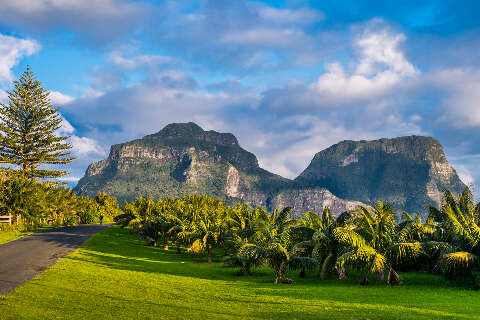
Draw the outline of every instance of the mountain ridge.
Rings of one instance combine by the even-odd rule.
[[[294,180],[285,178],[261,168],[255,155],[241,147],[236,137],[230,133],[221,133],[213,130],[205,131],[194,122],[169,124],[157,133],[147,135],[142,138],[111,146],[108,158],[91,164],[75,188],[76,193],[92,196],[101,191],[107,192],[122,200],[130,201],[140,195],[159,197],[181,196],[185,194],[202,193],[213,195],[229,202],[242,201],[270,209],[283,206],[293,206],[296,215],[306,211],[321,212],[324,206],[329,206],[336,215],[364,203],[371,205],[375,197],[362,197],[346,191],[331,183],[327,183],[329,178],[325,170],[336,172],[342,167],[348,169],[360,161],[356,157],[361,156],[368,150],[378,157],[383,158],[390,154],[398,154],[407,159],[413,168],[425,166],[425,159],[433,156],[431,163],[440,164],[440,168],[434,168],[434,175],[441,169],[456,172],[448,164],[440,144],[433,138],[416,136],[425,140],[416,144],[394,143],[399,139],[416,140],[415,136],[369,141],[357,141],[345,140],[317,153],[313,158],[309,166]],[[438,193],[437,180],[430,187],[432,195]],[[318,161],[325,164],[324,168],[317,168]],[[360,175],[359,179],[366,179],[364,175]]]
[[[369,141],[363,140],[359,141],[345,140],[316,153],[309,165],[295,180],[314,186],[326,188],[338,196],[371,204],[380,201],[388,202],[401,209],[409,212],[416,211],[421,211],[426,204],[440,205],[442,191],[445,187],[458,194],[463,191],[465,185],[458,176],[454,168],[450,166],[440,143],[434,138],[414,135],[389,139],[385,138]]]

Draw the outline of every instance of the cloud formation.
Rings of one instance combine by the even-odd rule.
[[[146,4],[141,2],[133,2],[125,0],[92,0],[88,1],[66,0],[38,0],[34,1],[26,0],[17,0],[13,1],[3,1],[0,7],[0,22],[35,33],[46,32],[53,30],[60,30],[64,29],[75,32],[87,38],[92,39],[110,40],[121,33],[134,29],[142,23],[148,16],[149,11]]]
[[[51,91],[51,99],[70,123],[66,128],[79,158],[72,166],[73,177],[81,176],[89,162],[103,158],[110,145],[130,140],[157,131],[170,122],[195,121],[204,128],[235,133],[243,147],[255,153],[266,169],[293,178],[304,169],[315,153],[341,140],[373,139],[414,134],[432,135],[446,147],[447,154],[466,181],[480,181],[478,162],[480,132],[479,91],[480,76],[478,19],[468,20],[476,6],[471,2],[463,8],[451,2],[419,5],[410,1],[397,4],[326,1],[318,2],[286,1],[281,5],[270,2],[237,0],[165,1],[98,0],[87,2],[68,0],[42,0],[34,2],[9,1],[0,7],[0,32],[10,35],[11,44],[0,39],[0,78],[10,82],[18,61],[28,63],[41,42],[44,52],[37,62],[65,59],[68,71],[58,79],[58,74],[43,73]],[[72,45],[79,47],[76,59],[66,54]]]
[[[20,60],[26,56],[30,56],[39,50],[40,46],[38,42],[34,40],[24,39],[19,38],[11,36],[0,34],[0,83],[4,84],[11,81],[15,78],[12,72],[12,68],[17,65]]]

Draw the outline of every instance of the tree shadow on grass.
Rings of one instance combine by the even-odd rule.
[[[210,280],[241,281],[247,282],[264,283],[266,284],[273,283],[273,272],[266,268],[257,269],[255,275],[249,277],[239,276],[235,276],[237,268],[227,267],[222,263],[216,263],[210,264],[206,263],[204,257],[194,258],[183,248],[180,254],[176,253],[176,248],[170,248],[170,250],[164,250],[161,248],[148,246],[142,241],[135,238],[135,235],[130,234],[128,230],[113,227],[99,234],[84,245],[81,250],[76,254],[68,256],[67,259],[92,263],[115,269],[143,272],[168,274],[179,276],[193,277]],[[218,255],[217,261],[221,260]]]
[[[114,227],[99,234],[88,242],[79,253],[68,257],[68,259],[92,263],[114,269],[188,277],[210,280],[220,280],[247,284],[251,284],[252,288],[261,290],[263,294],[267,294],[271,296],[283,296],[300,297],[304,299],[317,299],[321,296],[325,297],[323,293],[319,294],[317,286],[322,286],[325,290],[344,291],[360,291],[364,297],[358,298],[352,295],[348,295],[354,301],[360,302],[365,300],[365,295],[374,297],[379,294],[379,290],[390,295],[398,295],[410,290],[425,290],[430,291],[449,288],[455,289],[447,285],[442,277],[426,274],[407,274],[405,286],[392,288],[383,283],[377,283],[374,275],[371,279],[371,285],[363,288],[359,284],[361,275],[355,276],[347,280],[340,281],[336,279],[318,280],[312,272],[305,278],[297,278],[298,272],[291,272],[290,276],[299,282],[293,285],[283,285],[275,286],[275,290],[263,290],[273,288],[273,272],[267,268],[260,268],[255,271],[256,276],[248,277],[234,275],[238,269],[225,266],[219,263],[209,264],[198,258],[194,260],[184,249],[182,254],[177,254],[174,247],[167,251],[160,248],[151,247],[146,245],[127,230]]]

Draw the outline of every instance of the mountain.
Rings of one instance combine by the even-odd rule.
[[[108,158],[91,164],[87,169],[85,175],[79,182],[75,189],[78,194],[92,196],[100,192],[106,192],[120,200],[130,201],[140,195],[156,197],[177,197],[186,194],[207,194],[216,196],[231,203],[239,199],[258,206],[263,206],[269,209],[279,206],[295,206],[294,213],[298,214],[307,210],[321,212],[326,204],[336,214],[355,208],[359,203],[340,199],[323,188],[305,188],[299,183],[269,172],[259,167],[257,159],[253,154],[241,148],[235,136],[229,133],[221,133],[214,131],[205,131],[195,123],[174,123],[168,125],[156,134],[148,135],[140,139],[112,146]]]
[[[131,201],[139,195],[158,197],[177,197],[186,194],[210,194],[231,203],[240,200],[269,209],[279,207],[292,206],[296,215],[306,211],[322,212],[324,206],[329,206],[335,215],[363,204],[373,205],[378,201],[390,202],[399,210],[422,213],[426,204],[439,205],[443,189],[447,188],[456,193],[462,192],[465,186],[446,159],[443,148],[438,141],[430,137],[412,136],[370,141],[343,141],[317,153],[307,168],[294,180],[287,179],[260,168],[256,156],[242,148],[233,134],[205,130],[193,123],[171,123],[157,133],[132,141],[112,146],[108,158],[91,164],[75,189],[78,194],[92,196],[105,191],[121,200]]]
[[[343,141],[317,153],[309,165],[295,180],[300,183],[316,187],[326,188],[339,197],[371,204],[382,201],[391,203],[398,209],[410,212],[423,212],[426,204],[440,205],[442,191],[445,187],[457,194],[463,191],[465,186],[451,165],[447,162],[443,148],[439,142],[431,137],[411,136],[390,139],[383,139],[371,141]]]

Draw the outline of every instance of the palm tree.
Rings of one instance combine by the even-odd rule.
[[[208,263],[212,263],[213,251],[222,241],[223,232],[225,228],[226,207],[224,203],[212,197],[204,196],[203,199],[195,199],[195,204],[196,218],[194,218],[194,222],[192,228],[192,235],[195,240],[190,249],[194,251],[207,251],[207,255]]]
[[[473,196],[467,186],[457,200],[450,191],[445,190],[440,210],[430,206],[430,215],[437,225],[437,230],[435,234],[435,239],[441,252],[440,259],[440,264],[446,276],[451,277],[461,275],[471,276],[473,280],[472,271],[479,266],[480,246],[480,227],[478,226],[480,214],[480,205],[474,206]]]
[[[351,214],[347,212],[344,213],[337,219],[332,215],[328,207],[325,207],[321,217],[314,215],[318,218],[312,219],[310,216],[310,221],[316,221],[312,224],[311,222],[312,227],[315,227],[315,232],[312,236],[312,241],[313,246],[311,254],[312,258],[316,259],[321,264],[319,275],[321,279],[325,279],[327,275],[336,272],[341,280],[342,279],[347,277],[345,269],[337,266],[337,260],[341,247],[341,243],[335,238],[334,230],[338,227],[342,226],[345,219]]]
[[[287,276],[289,266],[293,268],[309,268],[317,262],[307,256],[300,259],[290,259],[296,257],[293,249],[295,244],[292,240],[291,235],[291,228],[295,226],[296,220],[290,218],[292,207],[287,207],[282,210],[274,209],[270,215],[258,220],[255,227],[256,231],[255,245],[258,252],[264,256],[267,263],[274,270],[275,278],[274,283],[294,283]]]
[[[190,238],[192,234],[192,215],[193,206],[189,203],[183,199],[175,199],[173,206],[173,213],[171,216],[173,226],[172,227],[172,233],[175,237],[176,247],[176,251],[179,255],[181,252],[181,246],[184,246],[190,244]]]
[[[244,275],[248,276],[252,275],[251,268],[259,266],[263,264],[265,257],[265,252],[251,243],[255,243],[255,223],[266,218],[269,214],[262,208],[257,208],[250,210],[246,204],[242,203],[233,207],[229,212],[227,216],[227,226],[225,234],[224,248],[227,255],[224,259],[225,262],[231,265],[240,267],[239,275]]]
[[[399,276],[393,268],[394,261],[402,261],[406,259],[412,259],[420,254],[421,250],[421,246],[417,243],[402,240],[397,238],[396,233],[397,225],[395,221],[395,209],[390,205],[379,202],[371,208],[359,207],[356,212],[356,216],[346,225],[335,228],[334,233],[336,239],[345,245],[344,252],[338,259],[337,264],[338,267],[350,266],[366,271],[361,284],[368,285],[368,275],[371,273],[378,273],[380,279],[383,279],[384,272],[389,269],[387,283],[392,284],[398,284],[401,282]]]

